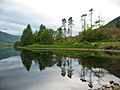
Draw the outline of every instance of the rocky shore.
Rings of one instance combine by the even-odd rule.
[[[101,87],[97,89],[93,89],[96,90],[120,90],[120,84],[116,83],[113,81],[109,81],[109,84],[104,85]]]

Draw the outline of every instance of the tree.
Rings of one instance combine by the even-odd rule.
[[[33,41],[32,36],[32,30],[30,24],[28,24],[26,28],[24,30],[21,38],[21,42],[24,47],[24,45],[28,45],[32,44]]]
[[[40,40],[41,36],[40,36],[43,31],[46,30],[46,26],[42,24],[41,24],[39,28],[37,41],[38,42],[40,43],[41,41],[40,42],[41,38]]]
[[[50,33],[48,29],[44,29],[41,33],[40,36],[40,43],[43,44],[53,44],[54,39],[53,38]]]
[[[61,27],[57,29],[56,36],[56,40],[61,40],[63,38],[64,34]]]
[[[67,32],[66,28],[66,24],[67,22],[65,18],[63,19],[62,20],[62,26],[64,31],[65,39],[66,37],[66,32]]]
[[[44,30],[46,29],[46,26],[42,24],[41,24],[39,28],[39,33],[38,31],[39,34]]]
[[[33,35],[33,42],[38,42],[38,30],[36,30]]]
[[[80,17],[83,19],[81,19],[83,22],[83,26],[82,26],[84,31],[85,29],[86,31],[86,18],[87,14],[84,14]]]
[[[99,16],[98,15],[98,20],[95,21],[95,27],[98,28],[104,25],[104,21],[100,19],[102,18]]]
[[[73,20],[71,16],[68,20],[68,32],[71,37],[72,35],[72,30],[74,23],[73,25]]]
[[[93,8],[92,8],[89,10],[90,14],[90,19],[91,31],[92,29],[92,20]]]
[[[49,31],[49,33],[54,40],[55,38],[55,31],[52,29],[48,29]]]
[[[86,29],[88,30],[82,31],[81,36],[81,40],[84,41],[91,41],[89,42],[97,41],[108,40],[110,36],[108,35],[106,31],[101,29],[97,29],[91,30],[91,28]]]

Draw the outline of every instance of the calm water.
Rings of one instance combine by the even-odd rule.
[[[13,49],[9,48],[5,49],[0,49],[0,90],[87,90],[92,88],[93,89],[97,88],[107,83],[111,80],[112,80],[120,84],[120,55],[118,54],[94,52],[78,52],[53,51],[49,51],[33,52],[22,50],[20,51],[22,52],[18,52]]]

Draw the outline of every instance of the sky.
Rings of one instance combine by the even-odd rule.
[[[62,26],[62,24],[61,20],[64,18],[68,19],[69,17],[73,17],[74,22],[73,33],[75,35],[77,35],[81,30],[81,21],[80,21],[82,13],[83,14],[88,14],[87,19],[89,25],[89,17],[90,19],[89,13],[89,9],[93,8],[93,22],[98,19],[98,17],[99,15],[104,22],[105,20],[104,24],[105,24],[117,17],[120,16],[120,0],[0,0],[0,31],[6,32],[15,35],[21,35],[24,29],[27,25],[27,24],[31,24],[31,25],[33,32],[36,30],[38,30],[40,25],[43,24],[47,26],[45,27],[51,28],[55,30],[61,26]]]

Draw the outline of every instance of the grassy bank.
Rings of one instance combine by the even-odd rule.
[[[100,43],[94,43],[86,42],[82,42],[84,43],[80,43],[68,44],[59,44],[47,45],[43,45],[36,43],[37,44],[28,45],[25,47],[33,49],[38,48],[80,48],[93,49],[97,49],[98,48],[98,44]]]
[[[48,45],[43,45],[36,43],[37,44],[28,45],[24,47],[21,48],[34,51],[45,50],[59,50],[74,51],[100,51],[111,52],[115,52],[120,53],[120,48],[119,50],[120,44],[120,42],[103,42],[99,43],[101,42],[92,43],[88,42],[84,42],[84,43],[68,44],[62,44],[56,45],[58,44]],[[106,47],[113,47],[111,48],[104,48]]]

